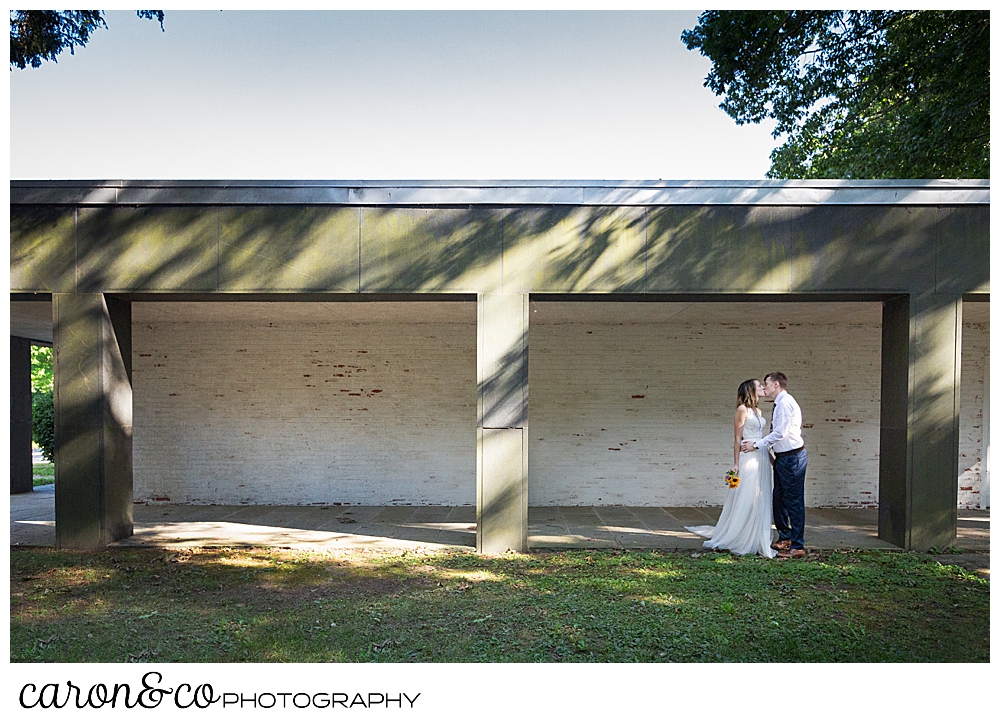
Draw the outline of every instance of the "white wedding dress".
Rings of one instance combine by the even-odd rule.
[[[724,549],[736,554],[742,555],[755,553],[768,558],[774,557],[776,553],[771,547],[772,503],[772,469],[767,448],[747,453],[741,451],[739,459],[739,473],[740,481],[737,487],[729,489],[720,518],[715,526],[685,527],[690,531],[708,539],[703,545],[712,549]],[[756,441],[764,436],[766,422],[761,414],[752,410],[744,423],[742,439]]]

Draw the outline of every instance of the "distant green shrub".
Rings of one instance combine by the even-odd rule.
[[[38,391],[47,391],[51,392],[53,388],[53,355],[52,348],[33,345],[31,347],[31,387],[33,392]]]
[[[32,392],[32,439],[42,451],[44,458],[52,462],[54,458],[54,427],[53,404],[53,393],[51,389],[47,391]]]

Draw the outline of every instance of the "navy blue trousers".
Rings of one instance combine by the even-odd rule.
[[[804,549],[804,532],[805,518],[804,495],[804,483],[808,461],[807,452],[804,448],[796,453],[776,458],[774,464],[772,504],[773,520],[780,540],[791,540],[791,549]]]

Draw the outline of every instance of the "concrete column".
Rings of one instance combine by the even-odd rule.
[[[986,509],[990,507],[990,448],[989,444],[990,428],[989,422],[990,418],[990,358],[988,346],[985,353],[984,368],[985,372],[983,397],[982,424],[981,467],[980,502],[980,507]]]
[[[879,500],[879,538],[908,549],[926,550],[932,547],[944,548],[955,543],[957,528],[957,489],[959,470],[959,429],[962,311],[961,295],[928,293],[897,297],[883,306],[882,351],[882,379]]]
[[[131,304],[104,294],[53,293],[53,310],[56,542],[58,548],[96,549],[132,534],[132,398],[131,375]]]
[[[477,551],[485,553],[501,553],[509,550],[527,552],[528,406],[528,294],[480,294],[478,298],[478,336],[477,373],[478,390],[477,469]]]
[[[28,339],[11,336],[10,389],[10,494],[31,492],[33,488],[33,471],[31,447],[32,437],[31,361],[30,354],[31,344]]]

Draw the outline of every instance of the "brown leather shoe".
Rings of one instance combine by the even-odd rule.
[[[786,550],[790,549],[791,541],[789,540],[778,540],[772,543],[770,547],[775,550]]]
[[[804,549],[786,549],[778,551],[776,558],[782,559],[801,558],[805,556],[805,552]]]

